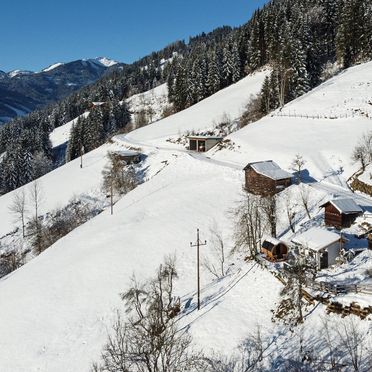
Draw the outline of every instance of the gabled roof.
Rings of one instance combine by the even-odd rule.
[[[201,135],[197,135],[193,136],[191,135],[186,137],[189,139],[193,139],[208,140],[223,140],[224,137],[215,136]]]
[[[289,173],[280,168],[274,161],[270,160],[266,161],[264,161],[258,162],[250,163],[243,169],[245,170],[250,167],[257,173],[258,173],[274,180],[278,180],[290,178],[293,176]]]
[[[330,231],[318,227],[314,227],[292,239],[292,243],[298,244],[305,248],[308,248],[315,251],[319,251],[340,240],[340,235]]]
[[[117,151],[113,151],[113,153],[119,155],[119,156],[128,157],[136,156],[140,155],[140,153],[135,151],[129,150],[115,150]]]
[[[322,205],[321,206],[321,207],[325,207],[328,203],[332,204],[340,213],[346,214],[363,213],[363,211],[360,206],[356,204],[356,203],[353,199],[349,198],[337,198],[339,199],[334,199],[329,201]]]

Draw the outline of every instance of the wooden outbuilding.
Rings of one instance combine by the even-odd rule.
[[[189,150],[200,152],[204,152],[208,151],[218,143],[222,141],[224,137],[204,136],[188,136],[189,144]]]
[[[245,187],[248,192],[256,195],[267,196],[272,196],[290,186],[292,182],[292,174],[283,170],[272,160],[250,163],[244,168],[245,174]]]
[[[340,251],[343,247],[344,242],[340,235],[325,229],[314,227],[292,239],[292,243],[299,248],[299,251],[303,254],[313,257],[317,264],[318,269],[326,268],[336,263],[336,259],[339,255]]]
[[[288,248],[287,244],[283,242],[272,237],[267,237],[269,238],[265,238],[261,246],[261,253],[265,254],[266,258],[270,261],[275,262],[283,261],[287,259],[288,252]]]
[[[363,211],[360,206],[356,204],[354,200],[350,198],[339,198],[328,201],[320,207],[325,209],[324,216],[325,224],[328,226],[332,226],[338,229],[349,227],[353,224],[356,218],[363,213]]]
[[[129,165],[132,164],[136,164],[140,162],[141,160],[141,155],[139,152],[127,150],[122,150],[124,151],[115,151],[114,154],[116,156],[122,161]]]

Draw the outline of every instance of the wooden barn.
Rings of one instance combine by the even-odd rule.
[[[190,136],[188,137],[189,143],[189,150],[200,152],[204,152],[208,151],[218,143],[222,141],[224,137],[204,136]]]
[[[283,261],[286,260],[288,253],[288,248],[287,244],[272,237],[267,237],[263,242],[261,246],[261,253],[265,254],[266,258],[270,261],[275,262]]]
[[[292,239],[292,243],[298,247],[301,253],[313,257],[317,263],[318,269],[326,268],[336,263],[336,259],[339,255],[341,249],[343,249],[343,240],[339,234],[318,227],[314,227]]]
[[[283,190],[292,184],[292,175],[282,169],[272,160],[258,162],[250,163],[244,168],[245,174],[245,187],[248,192],[256,195],[267,196],[271,196]]]
[[[339,229],[347,227],[350,227],[357,217],[363,213],[363,211],[360,206],[356,204],[354,200],[350,198],[340,198],[329,201],[320,207],[325,209],[324,218],[326,225],[335,227]]]
[[[127,150],[122,150],[124,151],[115,151],[114,154],[116,156],[127,164],[136,164],[140,162],[141,160],[141,155],[139,152]]]

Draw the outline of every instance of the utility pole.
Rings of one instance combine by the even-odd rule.
[[[202,243],[200,242],[199,233],[199,229],[197,229],[197,238],[196,243],[194,243],[190,242],[190,247],[197,247],[197,283],[198,303],[198,310],[200,310],[200,256],[199,252],[200,250],[200,246],[203,246],[207,244],[207,242],[205,239],[204,243]]]
[[[113,181],[112,177],[113,177],[111,173],[110,182],[110,197],[111,211],[111,215],[113,215]]]
[[[84,167],[83,166],[83,159],[84,147],[82,144],[80,147],[80,168]]]

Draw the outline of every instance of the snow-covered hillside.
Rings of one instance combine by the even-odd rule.
[[[128,107],[132,114],[132,119],[135,123],[136,117],[139,113],[144,112],[146,116],[146,120],[151,123],[157,121],[162,118],[163,112],[167,108],[169,104],[168,97],[168,91],[167,84],[163,84],[159,86],[146,92],[134,95],[127,99]]]
[[[72,127],[77,123],[78,119],[77,117],[76,119],[72,120],[69,122],[61,126],[54,129],[50,134],[50,139],[53,148],[57,147],[67,142],[68,142],[71,130]],[[87,117],[89,114],[89,112],[86,112],[80,116],[84,117]]]
[[[318,119],[267,117],[231,135],[235,148],[209,152],[205,155],[191,153],[166,141],[170,137],[176,137],[193,130],[199,131],[212,128],[226,114],[233,120],[240,115],[251,96],[258,93],[267,71],[263,71],[247,78],[186,110],[124,136],[85,155],[83,170],[79,166],[79,158],[39,179],[46,193],[42,213],[67,203],[72,196],[97,195],[108,150],[136,145],[145,156],[140,168],[146,182],[122,198],[115,206],[113,215],[106,211],[73,231],[30,262],[0,281],[0,369],[6,371],[88,371],[92,362],[98,359],[116,308],[122,308],[119,294],[127,289],[133,271],[139,279],[150,277],[165,255],[176,253],[179,278],[175,291],[181,298],[182,317],[179,326],[188,328],[198,349],[230,354],[243,339],[253,332],[258,324],[262,327],[262,335],[273,338],[269,352],[275,353],[279,345],[286,343],[294,345],[297,341],[286,327],[271,322],[271,310],[276,307],[282,285],[272,274],[251,262],[246,262],[239,255],[227,258],[227,276],[217,281],[202,269],[202,309],[196,311],[196,251],[188,244],[195,239],[196,228],[200,228],[203,240],[210,242],[200,251],[204,260],[212,248],[210,229],[217,226],[224,237],[227,251],[233,247],[234,222],[231,212],[241,198],[244,179],[242,168],[248,161],[272,159],[288,170],[290,161],[297,152],[303,154],[311,176],[327,182],[309,185],[313,188],[310,206],[314,216],[319,214],[318,204],[335,191],[350,193],[344,186],[347,177],[354,168],[350,161],[349,153],[361,134],[372,129],[372,120],[360,117],[349,119]],[[7,209],[15,192],[0,197],[0,236],[15,228]],[[313,334],[321,333],[320,317],[324,315],[324,305],[319,305],[310,309],[306,322]],[[358,66],[335,78],[331,87],[341,84],[348,91],[342,77],[354,74],[356,82],[372,70],[372,64]],[[327,84],[314,91],[291,104],[314,104],[321,90],[327,98]],[[290,239],[285,213],[281,208],[278,229],[280,234]],[[298,214],[297,229],[303,228],[309,221],[305,215]],[[293,186],[280,195],[296,191],[297,186]],[[372,94],[371,90],[363,90],[365,96]],[[360,196],[362,201],[368,203],[368,198]]]
[[[269,73],[268,69],[248,76],[237,83],[222,90],[198,103],[186,110],[177,113],[158,122],[139,129],[127,135],[127,139],[134,141],[144,141],[148,144],[151,143],[156,145],[167,144],[166,139],[178,136],[187,132],[208,130],[213,128],[228,118],[232,120],[239,118],[244,111],[245,107],[249,102],[251,98],[259,93],[265,77]]]
[[[372,129],[372,115],[366,116],[367,109],[371,110],[372,92],[372,61],[349,69],[324,83],[312,91],[286,105],[281,113],[277,112],[258,121],[233,134],[229,137],[235,144],[235,151],[222,150],[214,153],[213,158],[244,163],[268,159],[273,159],[283,168],[288,169],[292,160],[296,154],[301,154],[306,161],[305,166],[309,171],[311,177],[346,187],[345,182],[357,169],[351,160],[351,152],[362,135]],[[307,118],[306,114],[318,115],[322,118]],[[345,110],[356,114],[345,117]],[[290,112],[297,117],[282,116]]]

